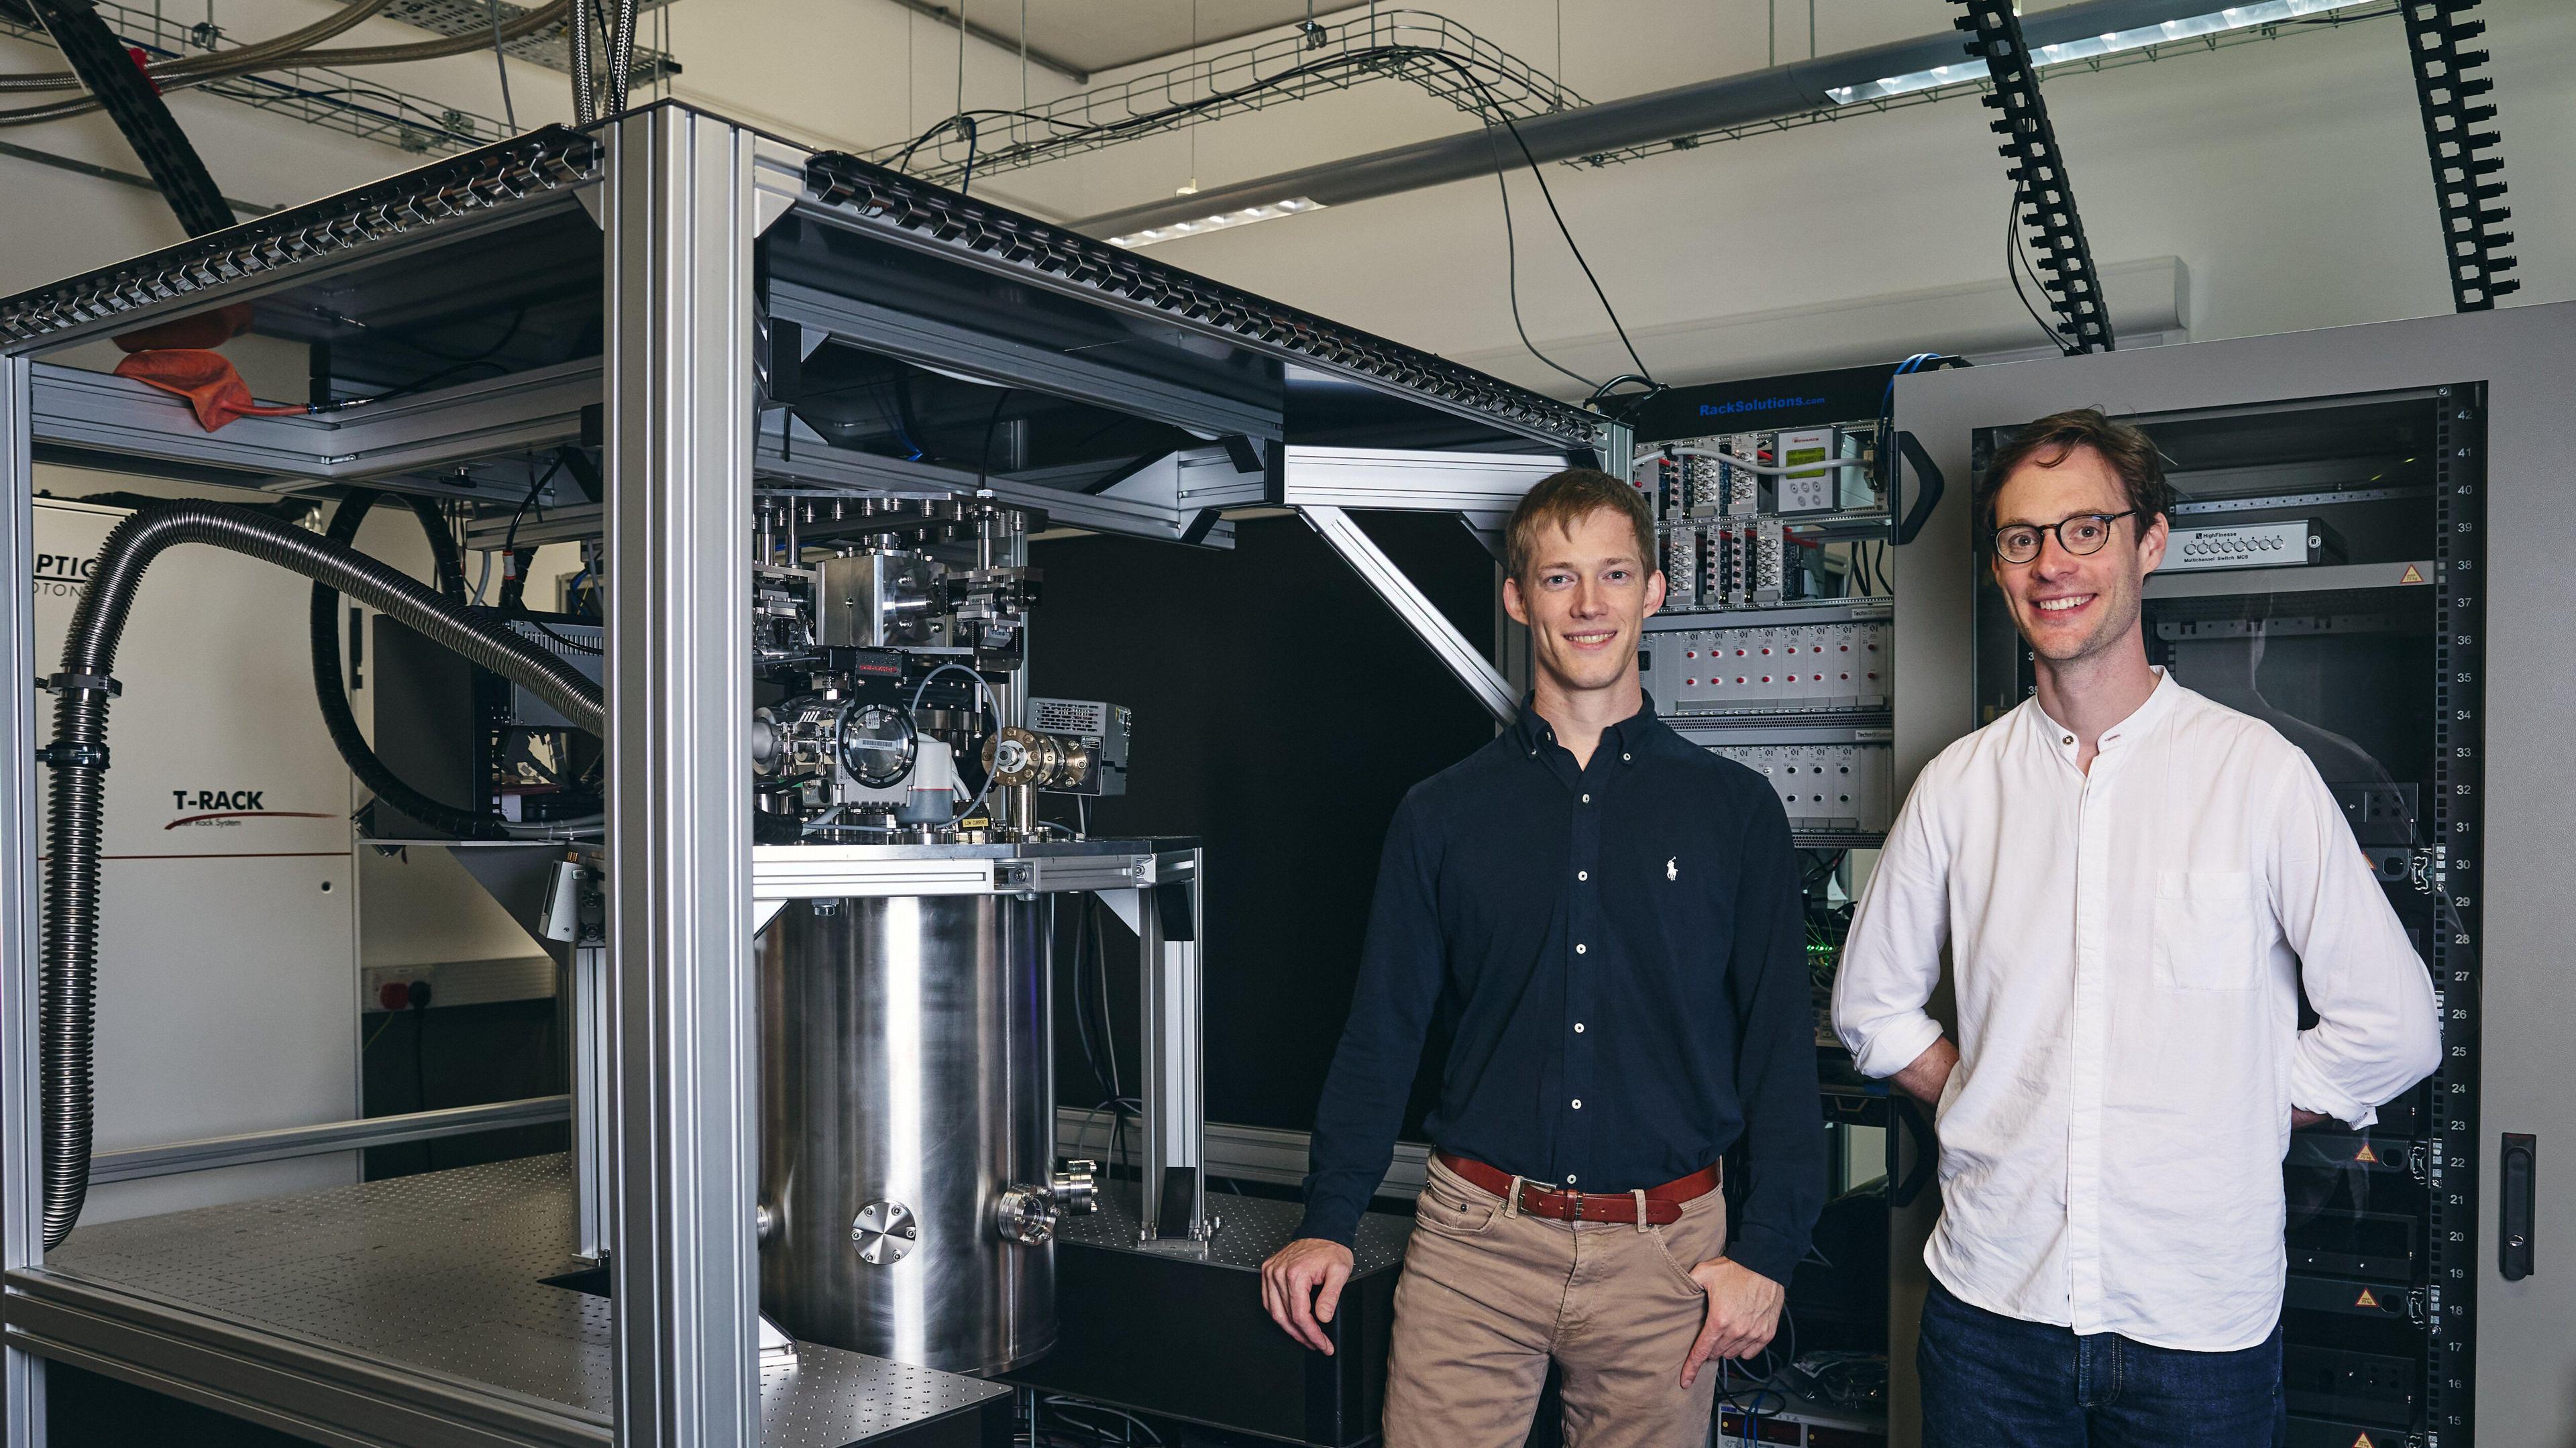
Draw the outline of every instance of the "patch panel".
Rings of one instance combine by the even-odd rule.
[[[1886,744],[1756,744],[1715,746],[1716,752],[1765,776],[1781,798],[1793,835],[1884,833],[1891,823],[1893,811],[1893,749]]]
[[[1649,634],[1640,662],[1647,689],[1665,714],[1808,713],[1885,710],[1889,702],[1892,625],[1884,620],[1816,624],[1673,630]]]

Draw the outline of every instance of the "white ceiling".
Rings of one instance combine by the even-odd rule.
[[[1205,47],[1302,21],[1308,13],[1307,0],[1025,0],[1026,40],[1033,58],[1041,56],[1093,75],[1154,58],[1186,54],[1193,46],[1194,20],[1197,44]],[[962,6],[969,24],[1015,48],[1021,34],[1024,0],[931,0],[931,5]],[[1353,8],[1346,0],[1317,0],[1312,9],[1319,17]]]

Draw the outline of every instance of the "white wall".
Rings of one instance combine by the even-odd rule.
[[[2051,81],[2047,93],[2097,258],[2107,266],[2174,256],[2190,277],[2192,336],[2216,338],[2443,312],[2450,306],[2419,119],[2397,21],[2379,20]],[[1641,346],[1649,365],[1675,381],[1756,373],[1783,364],[1776,330],[1747,350],[1706,321],[1944,288],[1983,286],[2004,306],[2002,234],[2008,187],[1983,108],[1963,99],[1591,170],[1551,167],[1550,183],[1629,328],[1683,334]],[[1551,380],[1513,340],[1494,184],[1486,178],[1157,246],[1155,256],[1540,386]],[[2558,142],[2576,123],[2576,8],[2556,0],[2489,0],[2486,5],[2523,288],[2514,304],[2576,296],[2576,241],[2569,236],[2576,153]],[[1563,78],[1596,101],[1762,63],[1762,5],[1575,0],[1569,10]],[[1392,81],[1200,128],[1196,176],[1211,187],[1459,128],[1457,113]],[[1513,181],[1521,247],[1523,311],[1534,337],[1596,375],[1613,369],[1606,325],[1524,174]],[[1187,139],[1170,135],[993,180],[1064,215],[1088,214],[1167,195],[1189,174]],[[1823,51],[1945,29],[1955,10],[1932,0],[1829,1],[1819,11]],[[1445,0],[1440,9],[1545,69],[1554,60],[1553,7],[1524,0]],[[1787,365],[1857,362],[1939,344],[1890,324],[1873,335],[1865,318],[1826,350]],[[1804,52],[1804,7],[1782,4],[1783,58]]]
[[[1986,346],[2026,322],[2002,285],[2005,182],[1983,109],[1962,99],[1590,170],[1550,167],[1550,183],[1651,368],[1675,381],[1865,360],[1947,342]],[[2194,337],[2249,334],[2439,312],[2449,305],[2417,112],[2397,22],[2381,20],[2052,81],[2048,93],[2098,259],[2108,268],[2180,265]],[[1157,247],[1157,257],[1537,385],[1555,385],[1512,336],[1494,183],[1482,178]],[[956,98],[957,33],[883,0],[685,0],[669,8],[671,46],[686,67],[676,94],[814,144],[864,148],[910,137],[948,113]],[[1192,174],[1209,187],[1460,129],[1459,113],[1399,82],[1380,81],[1202,127],[1172,134],[980,181],[977,191],[1057,217],[1081,216],[1168,195]],[[1554,0],[1440,0],[1439,10],[1598,101],[1763,65],[1774,53],[1760,0],[1567,0],[1561,52]],[[2576,151],[2554,143],[2576,126],[2576,7],[2554,0],[2487,0],[2523,289],[2514,303],[2576,296]],[[79,218],[79,225],[8,223],[0,291],[177,239],[166,210],[152,194],[0,159],[11,217]],[[421,159],[198,94],[172,102],[232,194],[278,204],[342,189]],[[1595,376],[1625,365],[1525,172],[1514,177],[1524,314],[1540,343]],[[1817,48],[1826,53],[1947,28],[1954,8],[1934,0],[1820,0]],[[403,88],[489,113],[499,106],[488,55],[376,71]],[[107,123],[95,116],[0,135],[128,170],[136,165]],[[1005,47],[965,45],[967,104],[1018,105],[1024,71]],[[240,33],[270,33],[318,15],[328,0],[225,0],[222,17]],[[523,124],[569,114],[564,77],[514,62],[513,87]],[[1805,54],[1807,6],[1774,0],[1781,60]],[[0,65],[46,68],[44,47],[0,42]],[[1032,66],[1025,93],[1043,101],[1075,87]],[[419,39],[422,32],[376,21],[348,40]],[[1933,296],[1968,296],[1964,309],[1914,305]],[[1007,29],[1006,5],[977,19]]]

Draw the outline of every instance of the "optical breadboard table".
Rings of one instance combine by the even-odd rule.
[[[612,1442],[614,1340],[610,1302],[545,1281],[588,1265],[571,1255],[575,1187],[567,1156],[552,1155],[84,1227],[41,1266],[8,1274],[5,1319],[9,1342],[22,1349],[323,1442],[410,1445],[600,1445]],[[915,1448],[983,1443],[1011,1411],[1007,1387],[803,1343],[792,1362],[763,1367],[760,1377],[763,1448]]]

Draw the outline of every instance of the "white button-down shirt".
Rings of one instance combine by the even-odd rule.
[[[2088,774],[2073,736],[2031,701],[1945,750],[1919,777],[1858,906],[1834,993],[1835,1028],[1864,1074],[1885,1078],[1916,1060],[1942,1033],[1925,1009],[1951,945],[1961,1057],[1937,1105],[1943,1213],[1925,1254],[1934,1275],[1961,1299],[1999,1314],[2178,1349],[2229,1352],[2264,1341],[2279,1317],[2286,1270],[2282,1165],[2294,1105],[2356,1125],[2437,1066],[2440,1041],[2431,981],[2310,759],[2267,724],[2213,703],[2167,677],[2132,716],[2104,733]],[[2301,983],[2321,1023],[2296,1028]]]

